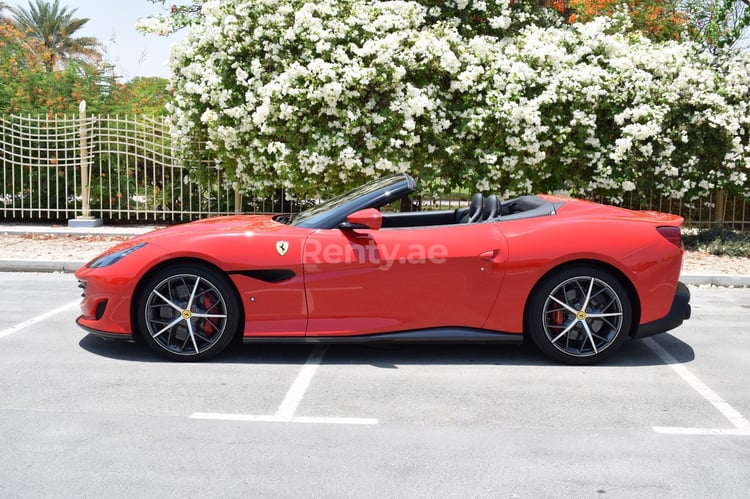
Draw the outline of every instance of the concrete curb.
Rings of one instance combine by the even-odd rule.
[[[24,260],[0,260],[0,272],[25,272],[48,273],[56,272],[73,273],[86,263],[85,261],[56,261],[34,260],[26,259]]]
[[[721,287],[740,287],[738,288],[750,287],[750,275],[720,275],[722,274],[712,275],[685,274],[680,276],[680,280],[687,285],[707,285]]]

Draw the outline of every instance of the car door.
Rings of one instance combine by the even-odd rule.
[[[303,253],[303,263],[308,314],[307,336],[337,336],[371,334],[446,326],[479,328],[485,321],[494,302],[504,275],[507,258],[507,245],[505,239],[495,223],[481,223],[412,228],[360,229],[318,229],[308,236]]]

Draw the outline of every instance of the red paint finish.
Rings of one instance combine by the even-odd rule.
[[[507,242],[496,224],[464,224],[453,226],[352,231],[318,230],[307,238],[304,260],[309,320],[308,335],[346,335],[376,333],[444,326],[481,327],[495,301],[507,264]],[[487,251],[496,252],[498,256],[488,261],[480,256]]]
[[[79,323],[90,330],[127,337],[132,333],[133,296],[142,291],[137,287],[151,271],[176,262],[192,262],[213,267],[227,274],[242,303],[244,337],[295,337],[367,335],[437,327],[463,327],[522,334],[525,308],[533,289],[547,273],[563,265],[582,261],[614,270],[632,291],[638,315],[633,323],[644,324],[666,317],[676,293],[683,252],[672,229],[659,231],[659,227],[680,227],[681,217],[651,212],[636,212],[573,200],[541,195],[544,200],[560,204],[556,212],[543,216],[472,223],[451,223],[395,228],[381,227],[385,219],[375,207],[356,210],[334,228],[301,227],[275,221],[269,216],[229,216],[201,221],[153,232],[114,247],[107,255],[145,241],[144,246],[107,267],[83,266],[75,275],[86,284]],[[278,280],[257,276],[282,275]]]

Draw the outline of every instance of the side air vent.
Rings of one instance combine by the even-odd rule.
[[[260,270],[254,270],[231,272],[229,274],[237,274],[246,276],[255,279],[270,283],[277,283],[292,279],[297,275],[294,272],[288,269],[262,269]]]

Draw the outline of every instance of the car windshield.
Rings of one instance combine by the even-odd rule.
[[[323,202],[311,208],[292,216],[290,221],[291,225],[300,225],[310,220],[319,215],[336,209],[347,204],[354,200],[366,197],[371,194],[388,187],[404,181],[404,174],[394,174],[373,181],[358,187],[338,196]]]

